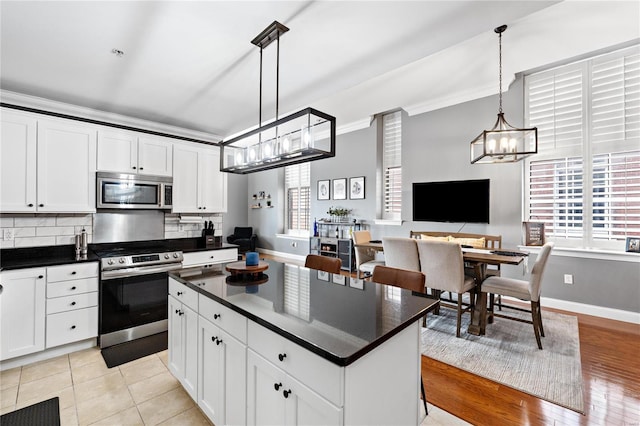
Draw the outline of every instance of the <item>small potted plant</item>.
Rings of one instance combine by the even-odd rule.
[[[331,216],[331,221],[334,222],[348,222],[349,220],[349,214],[350,216],[352,210],[350,209],[335,207],[331,206],[327,213]]]

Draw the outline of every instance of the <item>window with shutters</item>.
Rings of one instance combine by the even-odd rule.
[[[627,236],[640,237],[640,45],[549,70],[525,76],[525,112],[527,125],[538,127],[538,154],[529,158],[526,163],[526,220],[544,222],[546,237],[563,246],[590,248],[622,248]]]
[[[286,215],[287,221],[286,225],[288,234],[303,236],[309,236],[310,216],[310,162],[285,167],[285,188],[287,201],[287,208]]]
[[[400,220],[402,209],[402,164],[401,160],[402,142],[402,129],[401,110],[381,115],[382,125],[382,195],[382,219],[389,220]]]
[[[309,271],[305,269],[303,271],[299,266],[286,264],[284,266],[284,312],[306,321],[310,320],[310,288]]]

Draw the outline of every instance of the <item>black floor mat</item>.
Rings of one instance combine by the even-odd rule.
[[[168,345],[168,332],[163,332],[146,337],[108,347],[100,350],[108,368],[116,367],[120,365],[167,349]]]
[[[35,425],[42,426],[60,426],[59,400],[58,396],[50,399],[0,416],[0,425],[5,426],[31,426]]]

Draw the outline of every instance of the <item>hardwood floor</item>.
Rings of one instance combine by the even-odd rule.
[[[427,392],[427,400],[434,405],[472,424],[489,425],[640,425],[640,326],[578,314],[582,368],[584,385],[585,415],[567,409],[426,357],[422,358],[422,372]]]

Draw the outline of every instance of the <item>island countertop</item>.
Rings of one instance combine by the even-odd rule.
[[[266,260],[269,268],[252,282],[239,282],[226,271],[223,264],[221,270],[201,269],[186,270],[170,273],[171,277],[206,297],[218,302],[242,315],[326,359],[340,366],[347,366],[386,341],[435,308],[439,302],[422,294],[395,287],[357,279],[343,275],[332,274],[292,264]]]

